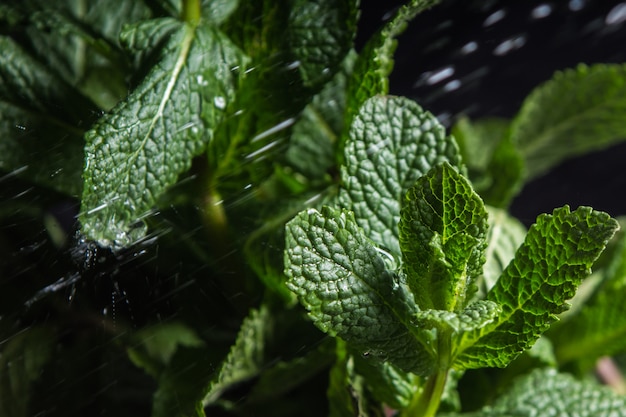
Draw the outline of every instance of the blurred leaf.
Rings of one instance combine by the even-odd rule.
[[[290,49],[294,55],[304,85],[308,87],[316,87],[326,82],[333,76],[340,64],[351,49],[356,30],[356,23],[358,15],[357,0],[292,0],[291,9],[286,32]]]
[[[149,374],[157,379],[163,370],[167,365],[179,346],[197,347],[205,344],[198,337],[194,331],[183,323],[175,322],[169,322],[141,329],[140,331],[133,335],[133,343],[127,350],[130,359],[137,366],[143,369]]]
[[[0,169],[17,174],[29,180],[73,196],[79,195],[81,190],[81,172],[83,164],[83,129],[87,128],[97,112],[96,107],[29,55],[11,39],[0,36],[0,123]]]
[[[511,126],[511,135],[513,142],[524,156],[527,180],[537,177],[564,159],[602,148],[626,139],[626,65],[600,64],[589,66],[581,64],[575,69],[569,69],[555,74],[553,78],[535,89],[526,99]]]
[[[464,162],[468,168],[469,176],[476,192],[482,197],[486,204],[498,207],[506,207],[522,186],[523,172],[523,159],[510,137],[510,122],[503,119],[485,119],[474,122],[470,122],[467,118],[461,118],[452,129],[452,134],[457,140]]]
[[[482,277],[478,280],[479,294],[486,295],[496,283],[504,270],[513,258],[518,248],[523,242],[526,235],[526,230],[523,224],[503,210],[491,207],[487,207],[489,225],[487,235],[487,247],[485,253],[485,262]]]
[[[37,401],[33,396],[32,384],[39,379],[45,364],[53,358],[56,336],[50,327],[30,327],[4,341],[0,353],[0,414],[4,417],[24,417],[31,416],[33,411],[30,407]]]

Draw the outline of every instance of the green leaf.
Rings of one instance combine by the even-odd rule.
[[[618,227],[618,223],[606,213],[595,211],[588,207],[581,207],[573,212],[566,206],[555,210],[552,215],[545,214],[538,217],[536,224],[531,227],[522,246],[518,249],[513,260],[507,267],[498,281],[487,296],[487,300],[495,302],[502,307],[502,312],[494,322],[475,332],[466,334],[457,347],[455,368],[504,367],[520,353],[531,346],[556,318],[557,314],[568,308],[567,301],[573,296],[582,279],[590,274],[590,268]]]
[[[330,335],[340,337],[367,356],[390,361],[401,369],[427,375],[433,366],[431,357],[418,340],[421,335],[411,333],[407,323],[413,312],[414,305],[410,294],[393,271],[388,270],[381,254],[364,235],[350,212],[323,207],[322,212],[312,209],[301,213],[287,224],[285,265],[289,288],[297,294],[301,303],[309,310],[309,314],[316,326]]]
[[[127,350],[131,361],[137,366],[143,369],[149,374],[157,379],[163,370],[167,365],[179,346],[185,346],[194,347],[203,345],[203,341],[199,339],[194,331],[182,323],[174,322],[169,322],[145,328],[140,330],[137,334],[133,335],[134,342]]]
[[[413,0],[400,7],[394,16],[385,24],[381,30],[368,41],[355,64],[355,69],[349,84],[348,94],[347,115],[346,123],[349,125],[353,116],[357,113],[366,100],[377,95],[384,95],[388,93],[389,87],[388,77],[393,68],[393,57],[397,44],[396,38],[406,29],[408,22],[421,12],[437,4],[440,0]]]
[[[298,70],[306,87],[317,87],[332,77],[352,46],[353,39],[356,32],[356,24],[358,13],[357,0],[293,0],[291,5],[291,9],[286,34],[289,44],[289,48],[294,55],[298,66]]]
[[[576,69],[569,69],[555,74],[553,79],[538,87],[528,96],[511,126],[512,140],[524,156],[527,180],[540,175],[564,159],[606,147],[626,138],[626,124],[624,117],[626,113],[626,65],[602,64],[590,66],[580,64]]]
[[[165,18],[144,23],[126,35],[136,38],[125,43],[137,46],[147,42],[143,38],[155,33],[169,32],[166,43],[160,53],[158,63],[127,99],[102,118],[87,134],[85,180],[80,219],[86,236],[108,246],[127,246],[144,235],[145,227],[139,223],[169,186],[175,183],[179,175],[190,167],[192,157],[201,153],[212,138],[214,129],[223,117],[223,110],[234,93],[234,81],[230,69],[244,60],[241,54],[221,33],[210,27],[201,25],[196,27]]]
[[[413,397],[420,389],[423,379],[412,373],[405,372],[395,366],[389,362],[382,362],[372,361],[367,357],[360,355],[354,355],[354,370],[358,375],[362,376],[368,389],[376,400],[389,406],[395,409],[401,409],[407,407]]]
[[[36,404],[37,400],[33,395],[32,384],[40,378],[43,368],[53,357],[56,337],[50,327],[31,327],[3,342],[0,354],[0,399],[0,415],[14,417],[26,417],[32,415],[33,410],[29,406]]]
[[[96,107],[29,55],[11,39],[0,36],[0,122],[0,170],[14,172],[29,180],[65,193],[75,196],[80,194],[83,151],[82,129],[94,118]]]
[[[356,52],[352,51],[346,57],[340,69],[335,75],[312,100],[304,109],[293,129],[290,141],[290,146],[285,155],[287,162],[294,170],[312,180],[324,178],[335,163],[335,153],[339,138],[344,128],[344,122],[346,85],[348,77],[351,72],[356,56]]]
[[[607,388],[591,382],[581,382],[566,374],[559,374],[555,369],[537,369],[526,377],[520,378],[514,385],[510,391],[496,400],[493,406],[489,407],[485,410],[487,416],[495,416],[510,415],[518,417],[561,415],[584,417],[609,416],[621,417],[626,415],[626,399],[612,392]]]
[[[590,370],[600,357],[626,352],[626,304],[624,300],[626,296],[626,234],[621,232],[616,237],[615,247],[611,253],[610,262],[598,272],[602,277],[602,284],[575,315],[569,316],[547,334],[554,343],[558,362],[562,365],[575,362],[583,373]]]
[[[495,284],[508,264],[514,257],[515,253],[524,240],[527,231],[523,224],[503,210],[491,207],[487,207],[489,224],[487,236],[487,247],[485,253],[485,263],[483,269],[483,273],[478,282],[479,290],[479,294],[486,295]]]
[[[279,361],[274,363],[260,374],[258,382],[253,387],[247,400],[249,404],[260,403],[265,403],[278,400],[310,379],[328,368],[333,362],[335,358],[334,348],[335,344],[332,339],[327,339],[321,344],[302,355],[288,361]]]
[[[523,159],[510,137],[510,122],[503,119],[487,119],[471,122],[466,118],[461,118],[452,129],[452,135],[457,139],[464,163],[468,166],[469,177],[476,191],[486,203],[498,207],[506,207],[521,187],[523,175]]]
[[[201,406],[201,401],[206,388],[207,381],[213,368],[215,359],[215,351],[207,348],[180,346],[169,361],[168,365],[161,374],[158,382],[159,386],[154,395],[152,411],[152,417],[206,417]]]
[[[220,24],[227,20],[235,11],[239,5],[240,1],[238,0],[202,0],[201,9],[202,18],[214,24]]]
[[[501,312],[500,306],[492,301],[480,300],[471,304],[461,311],[434,310],[430,309],[417,312],[415,316],[415,323],[418,328],[435,329],[444,329],[450,331],[445,333],[458,334],[477,330],[493,322]]]
[[[429,170],[425,175],[419,178],[413,187],[409,189],[403,202],[399,227],[399,239],[403,257],[403,264],[409,285],[420,308],[450,311],[460,311],[465,307],[476,290],[476,279],[482,272],[487,229],[487,213],[481,199],[473,190],[470,183],[453,167],[446,162]]]
[[[213,377],[205,393],[203,401],[204,406],[216,402],[224,390],[236,383],[244,381],[257,375],[263,365],[264,360],[267,334],[271,325],[270,310],[264,306],[258,310],[252,310],[241,326],[235,342],[227,356]]]
[[[461,163],[459,152],[454,139],[445,135],[445,130],[433,116],[411,100],[401,97],[377,96],[366,101],[353,121],[345,148],[345,165],[341,170],[342,186],[338,199],[339,205],[354,212],[356,220],[367,236],[399,258],[400,252],[398,241],[398,223],[400,219],[400,201],[407,189],[434,166],[446,161],[460,169]]]
[[[119,35],[123,26],[135,23],[150,16],[150,11],[144,3],[132,0],[104,0],[87,4],[75,1],[57,2],[47,2],[39,0],[22,2],[29,23],[25,28],[28,46],[46,65],[60,76],[69,84],[75,87],[105,110],[112,108],[116,103],[126,96],[130,66],[119,45]]]

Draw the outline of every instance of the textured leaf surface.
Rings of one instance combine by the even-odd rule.
[[[81,219],[84,234],[106,245],[128,245],[143,235],[145,227],[133,228],[142,217],[146,215],[162,193],[177,180],[178,176],[189,168],[192,157],[200,153],[212,138],[213,130],[222,118],[224,108],[234,92],[234,81],[230,69],[242,61],[242,55],[221,33],[207,26],[195,27],[166,18],[145,22],[127,35],[136,37],[127,44],[141,45],[154,33],[168,34],[165,45],[161,51],[157,63],[143,81],[128,98],[100,120],[94,128],[87,133],[85,183],[83,194]]]
[[[623,231],[616,236],[617,241],[610,255],[610,262],[598,272],[602,275],[602,284],[577,314],[570,316],[551,331],[548,335],[554,343],[558,361],[562,364],[576,361],[583,372],[590,369],[600,357],[622,353],[626,351],[626,284],[626,235]]]
[[[82,138],[84,126],[90,124],[96,107],[20,47],[12,40],[0,35],[0,129],[0,170],[19,173],[23,177],[40,184],[74,196],[79,195],[82,187],[80,178],[83,162],[83,142]]]
[[[498,399],[490,410],[488,415],[498,415],[507,414],[521,417],[561,415],[585,417],[608,416],[626,416],[626,399],[613,393],[609,389],[590,382],[581,382],[566,374],[558,374],[554,369],[534,370],[530,375],[519,380],[508,393]]]
[[[316,325],[324,332],[340,337],[370,356],[390,361],[402,369],[420,374],[427,374],[432,364],[428,354],[415,335],[410,332],[406,324],[412,312],[413,302],[408,292],[393,271],[388,270],[382,256],[357,225],[351,213],[324,207],[321,213],[313,209],[301,213],[287,225],[285,265],[289,288],[296,293]]]
[[[398,223],[400,219],[400,201],[407,189],[434,166],[446,161],[457,168],[461,166],[459,151],[452,137],[446,137],[445,130],[433,116],[414,102],[406,98],[377,96],[366,101],[350,128],[349,139],[345,147],[345,165],[342,170],[341,175],[343,188],[339,197],[339,204],[355,213],[355,218],[367,236],[377,244],[388,249],[396,256],[401,256],[398,241]]]
[[[487,206],[489,226],[487,236],[487,247],[485,253],[485,263],[483,269],[483,274],[479,281],[479,293],[485,295],[495,284],[505,268],[514,257],[515,253],[524,240],[526,235],[526,228],[516,219],[503,210]]]
[[[457,334],[477,330],[494,321],[501,310],[499,305],[490,301],[480,300],[471,304],[459,312],[442,310],[424,310],[417,312],[415,318],[417,327],[429,329],[446,328]]]
[[[567,309],[566,301],[573,296],[582,279],[589,275],[590,268],[618,227],[617,222],[605,213],[592,210],[588,207],[581,207],[573,212],[566,206],[554,211],[552,215],[545,214],[538,217],[536,224],[531,227],[522,246],[518,249],[513,260],[503,272],[502,276],[488,294],[487,299],[499,304],[503,311],[494,322],[466,337],[461,341],[455,366],[459,368],[500,367],[506,366],[517,355],[531,346],[556,318],[557,314]]]
[[[319,85],[331,77],[352,46],[353,38],[356,32],[356,22],[358,13],[357,0],[342,1],[328,0],[296,0],[292,2],[287,32],[290,48],[297,60],[298,68],[305,86],[312,87]]]
[[[535,89],[525,101],[511,128],[512,139],[525,157],[527,178],[532,178],[540,175],[563,159],[608,146],[626,138],[626,65],[617,65],[600,64],[592,66],[580,65],[576,68],[556,73],[553,79]]]
[[[446,162],[433,168],[425,175],[419,178],[414,186],[409,189],[403,202],[399,227],[400,247],[402,251],[404,268],[407,274],[408,283],[420,308],[448,311],[462,310],[476,290],[475,280],[482,272],[487,229],[487,213],[481,199],[473,190],[470,183],[455,169]]]

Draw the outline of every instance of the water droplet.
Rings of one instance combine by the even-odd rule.
[[[301,65],[301,61],[300,63],[299,59],[288,64],[286,67],[287,70],[293,70],[297,68]]]
[[[222,110],[226,108],[226,101],[224,97],[220,96],[216,96],[215,98],[214,96],[214,104],[218,109]]]
[[[582,10],[585,6],[585,0],[570,0],[568,6],[571,11],[578,11]]]
[[[478,43],[474,41],[473,41],[466,43],[460,50],[460,52],[463,54],[469,54],[476,51],[478,48]]]
[[[493,50],[493,54],[498,56],[502,56],[522,47],[526,43],[526,39],[524,35],[514,37],[510,38],[502,42]]]
[[[460,80],[456,79],[454,80],[452,80],[445,84],[443,88],[444,91],[449,92],[456,90],[460,88],[462,84]]]
[[[504,9],[500,9],[491,14],[487,17],[483,23],[483,27],[487,27],[492,25],[498,22],[503,19],[506,15],[506,11]]]
[[[534,8],[531,12],[531,17],[534,19],[540,19],[544,18],[548,16],[552,13],[553,6],[550,4],[541,4]]]
[[[430,74],[426,79],[426,84],[433,85],[440,82],[454,74],[454,69],[451,65],[438,70]]]
[[[202,86],[206,86],[208,85],[208,81],[204,79],[205,78],[201,75],[198,75],[196,78],[197,83]]]
[[[620,3],[611,9],[611,10],[607,15],[604,22],[608,25],[620,24],[626,21],[626,3]]]
[[[16,128],[23,131],[26,131],[26,126],[18,124],[16,124],[15,127]]]
[[[369,358],[371,354],[371,352],[370,351],[366,351],[362,353],[362,357],[365,358]]]

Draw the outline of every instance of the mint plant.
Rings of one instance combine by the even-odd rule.
[[[15,4],[0,1],[0,205],[2,262],[0,269],[0,416],[52,415],[255,416],[381,416],[396,411],[403,416],[443,416],[626,415],[625,397],[588,378],[599,358],[613,355],[616,364],[625,352],[626,237],[618,228],[625,223],[589,207],[562,207],[540,216],[528,230],[506,210],[522,186],[567,158],[614,144],[626,137],[624,105],[625,66],[602,63],[563,71],[530,93],[513,119],[458,120],[449,134],[434,116],[411,99],[388,94],[396,40],[413,17],[438,3],[433,0],[412,0],[398,9],[358,53],[353,45],[360,8],[357,0],[206,1],[202,0],[116,0],[47,2],[30,0]],[[78,206],[68,227],[57,209]]]

